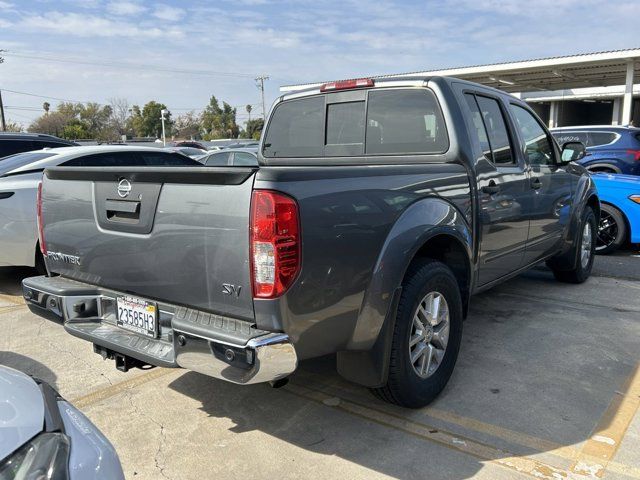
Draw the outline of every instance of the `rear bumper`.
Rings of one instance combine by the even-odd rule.
[[[75,336],[93,343],[96,350],[104,355],[119,354],[150,365],[166,367],[180,367],[239,384],[249,384],[273,381],[285,378],[297,368],[297,354],[288,336],[283,333],[258,330],[253,323],[221,316],[180,306],[157,302],[159,317],[159,337],[149,338],[116,326],[115,300],[119,292],[61,277],[48,277],[42,276],[28,278],[23,281],[23,295],[29,308],[39,316],[63,322],[65,330]]]

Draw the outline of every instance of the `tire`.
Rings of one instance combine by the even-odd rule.
[[[551,267],[554,275],[557,280],[562,282],[579,284],[585,282],[590,275],[593,265],[595,255],[597,224],[593,208],[586,206],[583,212],[579,229],[572,250],[573,258],[575,258],[575,266],[569,270],[558,270],[548,263]],[[586,251],[588,255],[585,263],[583,256],[583,244],[586,240],[586,229],[590,228],[590,245]]]
[[[625,218],[621,211],[611,205],[603,203],[601,206],[601,211],[600,220],[597,232],[596,254],[608,254],[613,252],[620,248],[625,241],[627,234],[627,228]]]
[[[386,385],[372,390],[375,396],[385,401],[409,408],[420,408],[432,402],[445,387],[452,373],[458,356],[462,335],[463,308],[459,286],[451,270],[443,263],[429,259],[416,262],[410,267],[405,279],[397,310],[390,355],[389,371]],[[418,358],[415,367],[411,360],[410,354],[417,355],[421,351],[425,353]],[[420,331],[414,321],[415,316],[424,319],[423,323],[418,321],[424,328]],[[436,309],[439,313],[435,319],[427,314]],[[410,346],[410,337],[422,339]],[[445,316],[448,311],[448,336],[446,331]],[[423,372],[421,377],[419,370]]]

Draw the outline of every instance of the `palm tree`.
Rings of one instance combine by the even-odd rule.
[[[45,112],[45,115],[49,113],[50,107],[50,103],[48,102],[44,102],[43,104],[43,108]]]
[[[249,104],[250,105],[246,105],[246,110],[248,114],[248,120],[250,123],[251,119],[250,115],[252,110],[252,106]]]

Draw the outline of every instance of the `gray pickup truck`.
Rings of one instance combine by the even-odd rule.
[[[566,144],[562,151],[542,123],[523,101],[502,92],[452,78],[415,78],[364,79],[336,82],[281,96],[274,105],[261,140],[258,167],[64,167],[45,170],[39,203],[40,245],[45,253],[48,275],[24,280],[23,296],[36,314],[62,319],[68,332],[93,344],[94,350],[123,370],[144,366],[181,367],[240,384],[263,382],[282,384],[301,360],[336,353],[339,374],[370,389],[382,399],[412,408],[430,403],[445,386],[454,369],[470,297],[546,260],[558,280],[579,283],[587,279],[592,268],[599,203],[594,183],[583,168],[571,162],[585,153],[582,144]]]

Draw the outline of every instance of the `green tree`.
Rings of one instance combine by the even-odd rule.
[[[132,110],[132,121],[134,130],[137,136],[147,137],[152,136],[157,138],[161,137],[162,131],[161,110],[168,108],[164,105],[155,101],[150,101],[140,110],[139,106],[134,106]],[[165,128],[167,133],[171,132],[172,126],[171,114],[170,113],[165,116]]]
[[[240,136],[243,138],[259,140],[262,131],[264,126],[264,119],[260,118],[255,119],[246,121],[245,129],[242,131]]]
[[[215,96],[211,96],[209,103],[205,108],[202,114],[202,127],[209,138],[221,138],[220,133],[222,130],[222,114],[223,112],[219,105],[218,101]]]

